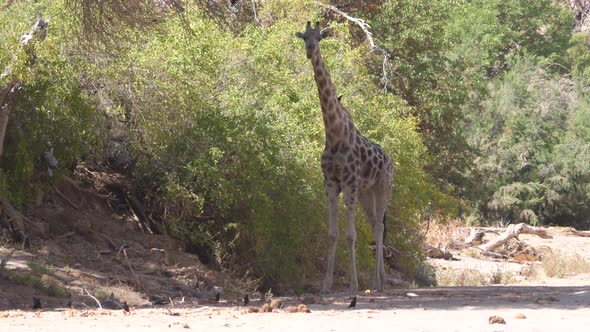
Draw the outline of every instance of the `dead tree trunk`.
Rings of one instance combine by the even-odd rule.
[[[544,229],[537,227],[530,226],[521,222],[520,224],[512,224],[507,227],[505,231],[493,240],[477,247],[485,252],[490,251],[504,244],[513,238],[518,238],[518,235],[523,234],[533,234],[545,239],[552,238]]]
[[[10,114],[14,107],[16,95],[22,83],[21,81],[12,80],[0,90],[0,158],[2,157],[4,141],[5,136]],[[33,64],[36,56],[31,50],[29,43],[32,41],[41,41],[45,39],[46,35],[46,31],[49,21],[43,19],[39,13],[36,23],[31,27],[30,31],[21,36],[21,43],[29,59],[28,63]],[[3,72],[0,76],[2,79],[12,74],[11,63]],[[16,60],[16,55],[13,60],[13,64]]]
[[[20,85],[16,82],[9,82],[5,87],[0,90],[0,159],[3,154],[3,144],[6,131],[8,123],[9,116],[14,106],[14,101]]]

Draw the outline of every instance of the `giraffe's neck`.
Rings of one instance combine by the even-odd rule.
[[[336,90],[325,65],[318,47],[312,54],[312,62],[314,70],[314,75],[318,90],[326,137],[326,146],[329,148],[336,146],[348,145],[352,142],[351,137],[355,131],[351,118],[348,112],[339,102],[336,94]]]

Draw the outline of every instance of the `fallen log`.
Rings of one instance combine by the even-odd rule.
[[[574,229],[569,232],[572,236],[585,237],[590,237],[590,232],[588,231],[579,231]]]
[[[478,246],[478,248],[485,252],[490,251],[506,243],[513,238],[517,238],[521,234],[533,234],[545,239],[549,239],[553,236],[548,235],[545,229],[537,227],[530,226],[524,223],[518,224],[512,224],[507,227],[504,232],[494,239],[482,245]]]
[[[478,242],[482,243],[483,237],[486,233],[491,233],[498,234],[496,231],[478,227],[474,228],[472,228],[469,236],[465,239],[464,243],[468,245],[472,245],[474,242]]]

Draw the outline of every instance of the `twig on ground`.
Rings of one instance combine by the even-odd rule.
[[[53,187],[56,193],[61,197],[70,205],[74,208],[78,210],[80,210],[80,209],[79,205],[76,204],[72,201],[64,194],[55,186]]]
[[[133,269],[126,252],[126,249],[122,247],[123,248],[122,250],[128,266],[130,270],[134,276],[136,280],[137,286],[137,290],[139,291],[143,289],[139,277]]]
[[[65,238],[71,236],[75,234],[75,232],[69,232],[64,234],[63,234],[57,237],[57,239],[60,239]]]
[[[118,250],[115,258],[117,258],[118,259],[121,252],[126,249],[129,248],[129,245],[125,243],[124,244],[120,246]]]
[[[160,252],[163,253],[164,257],[164,259],[163,263],[166,264],[168,261],[168,256],[166,250],[158,248],[151,248],[150,251]]]
[[[86,294],[88,296],[94,300],[97,304],[100,310],[101,308],[102,310],[102,306],[99,300],[88,292],[88,290],[84,287],[83,286],[83,290]]]

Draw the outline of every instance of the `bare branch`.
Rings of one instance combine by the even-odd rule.
[[[585,30],[587,31],[589,27],[587,25],[587,20],[590,16],[590,0],[563,0],[561,1],[567,3],[569,8],[574,12],[575,24],[574,31],[580,32]]]
[[[362,19],[353,17],[337,8],[334,6],[322,3],[318,1],[314,1],[315,4],[319,6],[332,11],[350,21],[358,25],[362,29],[366,36],[372,49],[376,48],[375,44],[372,37],[372,33],[369,30],[370,26]]]
[[[376,45],[373,39],[372,34],[369,29],[370,29],[370,25],[361,18],[357,18],[350,15],[346,13],[334,6],[317,1],[314,1],[315,4],[321,7],[329,10],[343,17],[347,20],[352,22],[359,26],[365,35],[370,46],[370,52],[374,52],[379,53],[383,55],[382,72],[381,85],[382,83],[384,87],[384,91],[386,91],[389,80],[389,60],[391,57],[387,51],[380,47]]]
[[[148,31],[155,28],[171,13],[184,11],[180,0],[160,0],[154,1],[132,0],[123,1],[119,0],[84,0],[80,1],[68,0],[66,2],[68,7],[80,21],[82,35],[90,42],[100,45],[104,45],[115,48],[120,46],[122,40],[129,36],[129,29],[140,31]]]
[[[252,8],[253,13],[255,21],[258,23],[260,23],[260,22],[257,16],[256,8],[254,0],[251,0]]]
[[[137,290],[140,291],[143,289],[139,278],[137,274],[132,267],[131,263],[130,262],[125,248],[123,248],[123,253],[127,264],[130,270],[134,276],[136,280],[137,286]]]

